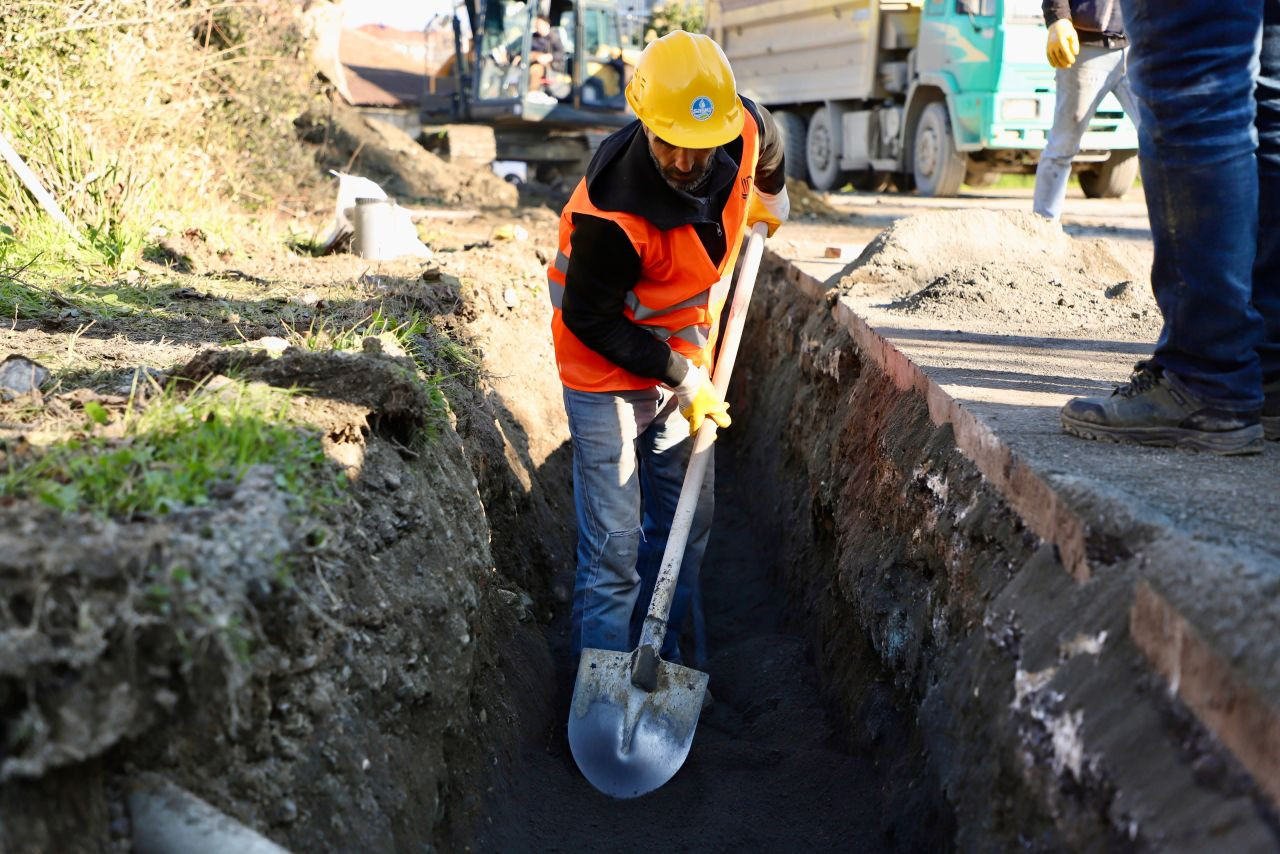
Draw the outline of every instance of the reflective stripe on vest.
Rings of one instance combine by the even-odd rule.
[[[712,287],[676,304],[659,309],[654,309],[644,305],[632,289],[628,291],[625,298],[625,305],[632,310],[634,321],[643,321],[678,310],[693,307],[704,307],[710,304],[713,299],[722,299],[728,292],[731,281],[730,276],[726,274]],[[560,251],[547,275],[549,295],[554,308],[563,310],[564,285],[550,274],[551,269],[558,271],[562,278],[568,273],[568,256]]]
[[[709,339],[709,327],[702,325],[691,325],[678,330],[674,330],[661,326],[636,324],[642,329],[664,341],[672,337],[686,341],[699,347],[705,346]],[[565,286],[548,277],[548,289],[552,307],[562,312]],[[688,301],[689,306],[704,305],[711,292],[709,289],[693,299],[702,301]],[[627,292],[628,305],[638,304],[633,293]],[[640,320],[640,312],[636,311],[636,317]],[[657,312],[651,312],[648,316],[653,316]]]
[[[637,212],[607,211],[594,207],[583,178],[561,212],[558,254],[547,268],[548,292],[552,305],[551,326],[558,370],[564,386],[583,391],[621,391],[653,387],[655,377],[634,375],[582,343],[564,323],[563,311],[575,215],[582,214],[612,221],[623,231],[643,263],[640,275],[623,300],[622,317],[671,346],[672,350],[698,366],[713,369],[713,343],[731,285],[732,274],[745,233],[759,151],[759,127],[751,112],[742,132],[743,149],[734,186],[718,215],[728,241],[724,257],[711,259],[691,223],[666,230],[659,229]]]

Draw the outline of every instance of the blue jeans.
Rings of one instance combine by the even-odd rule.
[[[1129,84],[1126,57],[1129,49],[1106,48],[1099,45],[1085,43],[1072,67],[1056,70],[1056,94],[1054,119],[1045,148],[1037,165],[1033,204],[1034,213],[1052,220],[1059,220],[1071,173],[1071,161],[1078,154],[1081,140],[1101,102],[1108,93],[1114,92],[1126,114],[1132,121],[1139,122],[1136,103]]]
[[[655,387],[646,390],[609,393],[563,389],[573,449],[573,487],[578,531],[577,562],[572,615],[572,643],[575,659],[584,647],[625,652],[637,646],[641,623],[649,605],[692,447],[687,421],[677,413],[674,396]],[[708,466],[682,562],[662,654],[668,661],[681,661],[678,644],[680,629],[697,581],[713,515],[714,460]]]
[[[1262,402],[1261,385],[1280,380],[1280,0],[1231,0],[1213,4],[1200,0],[1121,0],[1131,45],[1130,74],[1139,105],[1140,160],[1155,248],[1151,283],[1164,320],[1153,359],[1209,405],[1236,412],[1256,410]]]

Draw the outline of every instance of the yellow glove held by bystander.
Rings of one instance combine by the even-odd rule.
[[[1071,21],[1064,18],[1055,21],[1048,29],[1048,36],[1046,50],[1048,61],[1052,67],[1062,69],[1068,68],[1073,65],[1080,51],[1080,44],[1078,35]]]

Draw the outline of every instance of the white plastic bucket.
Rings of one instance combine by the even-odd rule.
[[[403,249],[397,246],[397,226],[392,203],[385,199],[357,198],[352,218],[354,229],[353,247],[356,254],[363,258],[375,260],[384,260],[396,257],[403,253]]]

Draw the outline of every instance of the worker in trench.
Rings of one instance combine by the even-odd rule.
[[[560,216],[559,252],[548,273],[553,310],[552,332],[573,448],[573,482],[578,535],[571,641],[575,659],[584,647],[621,652],[634,648],[653,589],[696,432],[707,417],[722,429],[731,425],[727,406],[709,381],[734,264],[748,227],[766,221],[771,234],[789,215],[781,139],[767,111],[737,94],[733,73],[721,48],[708,36],[676,31],[647,45],[625,95],[638,119],[604,140]],[[689,606],[708,539],[713,507],[714,465],[709,465],[683,557],[662,656],[680,663],[679,629]]]

